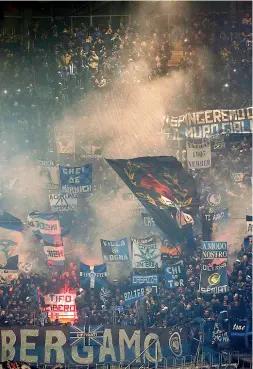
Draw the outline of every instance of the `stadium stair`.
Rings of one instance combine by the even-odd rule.
[[[184,57],[184,53],[182,43],[179,41],[172,43],[172,49],[171,53],[172,53],[170,61],[168,63],[168,67],[178,67],[182,58]]]

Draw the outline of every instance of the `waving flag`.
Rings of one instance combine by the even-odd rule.
[[[80,262],[80,284],[82,288],[84,288],[88,286],[91,288],[96,288],[101,289],[104,285],[104,287],[107,286],[107,273],[106,264],[103,264],[95,266],[90,266]]]
[[[139,200],[153,218],[157,226],[174,242],[180,241],[184,238],[184,234],[183,230],[185,225],[194,224],[192,215],[198,210],[196,185],[195,180],[184,169],[179,161],[173,157],[144,157],[125,160],[106,160],[109,164],[116,172]]]
[[[22,236],[23,224],[20,219],[17,218],[6,212],[0,216],[0,278],[2,281],[2,283],[8,283],[13,279],[17,277],[18,271],[18,255],[19,253],[18,246],[22,240]]]
[[[34,234],[40,241],[43,248],[45,257],[47,261],[48,265],[63,265],[65,260],[61,229],[60,222],[57,214],[43,213],[39,213],[35,212],[28,215],[28,224],[31,228]]]

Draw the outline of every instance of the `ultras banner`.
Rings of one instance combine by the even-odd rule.
[[[72,211],[78,210],[77,209],[77,194],[75,193],[70,193],[72,194],[66,193],[50,193],[49,195],[49,199],[50,205],[52,212]]]
[[[61,189],[63,193],[88,193],[92,192],[92,164],[88,164],[82,166],[76,167],[60,166],[60,175]]]
[[[210,264],[208,259],[203,262],[201,271],[199,289],[201,293],[206,294],[213,294],[226,293],[229,291],[228,287],[227,266],[227,262],[223,262],[222,264]]]
[[[189,138],[197,139],[200,138],[210,138],[217,135],[243,133],[251,133],[253,129],[252,112],[252,107],[234,110],[212,110],[189,113],[177,117],[167,116],[163,118],[164,122],[164,131],[168,136],[169,139],[174,140]]]
[[[153,236],[143,239],[139,239],[131,238],[132,248],[132,269],[155,269],[160,268],[162,263],[161,260],[160,244],[160,240],[157,240],[155,236]]]
[[[5,327],[1,329],[0,336],[0,361],[22,361],[27,363],[64,364],[76,364],[81,365],[118,362],[129,362],[135,359],[138,364],[146,362],[162,362],[164,357],[168,358],[179,357],[188,354],[190,345],[187,341],[187,336],[188,332],[186,327],[175,326],[170,328],[152,329],[148,329],[147,333],[136,327],[124,327],[120,326],[116,327],[105,326],[103,331],[97,327],[89,329],[87,326],[63,327],[40,327],[32,326],[30,327]],[[96,345],[89,344],[89,342],[96,340]],[[88,340],[89,336],[93,340]]]
[[[103,257],[105,262],[110,261],[129,261],[129,257],[128,242],[127,238],[126,238],[116,241],[112,241],[102,240],[101,238],[101,248]]]
[[[107,160],[108,164],[112,167],[134,194],[146,209],[158,227],[169,237],[172,242],[181,242],[186,236],[184,231],[189,232],[189,228],[194,223],[191,214],[194,215],[198,208],[196,183],[192,176],[187,173],[180,162],[174,157],[170,156],[164,157],[143,157],[125,160]]]
[[[39,180],[38,186],[52,190],[58,190],[59,188],[59,169],[56,165],[54,161],[50,160],[37,160],[37,168],[40,178],[40,182]]]
[[[187,158],[188,168],[191,169],[195,169],[210,168],[211,166],[211,145],[210,141],[208,142],[198,144],[192,143],[191,143],[187,141],[186,143],[187,153]]]

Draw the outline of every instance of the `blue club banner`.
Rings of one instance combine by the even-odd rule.
[[[35,326],[27,327],[3,327],[1,330],[0,353],[0,362],[12,361],[38,364],[39,363],[51,364],[80,365],[98,364],[136,361],[137,364],[161,362],[166,358],[181,357],[190,353],[190,345],[187,340],[188,331],[187,327],[176,326],[168,328],[154,329],[149,329],[146,333],[138,327],[123,326],[75,326],[39,327]]]
[[[101,248],[103,257],[105,262],[110,261],[125,261],[129,262],[129,257],[128,242],[127,238],[124,238],[117,241],[112,241],[102,240],[101,238]]]
[[[90,266],[83,263],[80,263],[80,284],[82,288],[88,288],[86,287],[92,288],[96,288],[100,289],[103,287],[107,286],[107,273],[106,264],[103,264],[95,266]]]
[[[198,112],[192,112],[176,117],[168,116],[164,117],[164,132],[169,135],[169,139],[174,140],[189,138],[211,138],[221,136],[221,138],[224,134],[228,134],[252,133],[252,107],[247,108],[232,110],[210,110]]]
[[[159,279],[158,275],[154,274],[154,275],[133,274],[132,277],[132,285],[145,286],[151,286],[158,285],[159,283]]]
[[[62,192],[67,193],[92,193],[92,164],[88,164],[82,166],[74,167],[64,166],[60,166],[60,176],[61,188]]]
[[[170,289],[173,288],[184,286],[185,273],[184,272],[184,264],[182,260],[181,260],[176,263],[169,265],[165,265],[163,266],[164,274],[165,286]]]

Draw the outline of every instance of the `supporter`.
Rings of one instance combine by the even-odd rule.
[[[1,92],[1,107],[2,117],[1,126],[2,160],[28,152],[42,157],[52,149],[54,122],[60,120],[66,110],[73,112],[72,106],[81,100],[88,105],[90,101],[89,92],[93,90],[106,90],[117,79],[118,83],[126,83],[125,75],[126,71],[134,83],[147,81],[135,66],[134,61],[145,60],[150,68],[149,80],[170,77],[171,70],[169,64],[175,44],[170,40],[170,35],[151,28],[143,31],[138,26],[121,23],[115,30],[110,23],[104,29],[98,25],[88,30],[83,24],[73,29],[62,19],[54,19],[44,34],[38,21],[32,28],[30,50],[26,48],[20,36],[1,35],[1,80],[3,88]],[[77,266],[72,263],[66,271],[49,270],[47,274],[23,273],[9,286],[3,285],[0,291],[1,325],[38,324],[39,307],[45,308],[44,296],[53,293],[66,293],[77,292],[76,303],[78,318],[75,324],[115,324],[160,327],[182,324],[186,325],[199,318],[215,322],[225,310],[230,318],[244,318],[252,313],[251,295],[252,273],[251,269],[252,255],[243,246],[229,278],[229,292],[227,296],[212,296],[209,300],[201,298],[197,292],[200,270],[200,259],[197,254],[194,258],[185,260],[186,280],[183,286],[168,291],[162,281],[158,298],[154,297],[146,311],[141,313],[135,305],[129,306],[124,303],[120,284],[108,286],[108,291],[103,291],[102,297],[88,289],[80,292]],[[178,70],[184,72],[185,79],[183,92],[176,96],[176,106],[180,106],[179,114],[186,111],[245,106],[251,95],[251,13],[246,13],[234,22],[223,21],[220,28],[221,16],[206,14],[182,20],[182,27],[175,23],[174,38],[178,40],[184,51]],[[219,154],[212,154],[212,171],[208,174],[200,170],[195,176],[200,188],[202,204],[205,209],[208,186],[215,189],[219,182],[228,197],[247,198],[251,184],[251,141],[246,139],[243,143],[234,144],[225,151],[226,159],[223,163]],[[234,182],[229,174],[232,169],[236,174],[242,167],[245,172],[241,186]],[[24,142],[15,143],[11,132],[18,132]],[[99,171],[105,184],[107,179],[103,169]],[[185,151],[180,150],[181,160],[185,160]],[[61,324],[58,320],[51,320],[47,324]],[[48,137],[48,142],[41,142],[41,136]],[[224,176],[228,183],[224,185]]]

